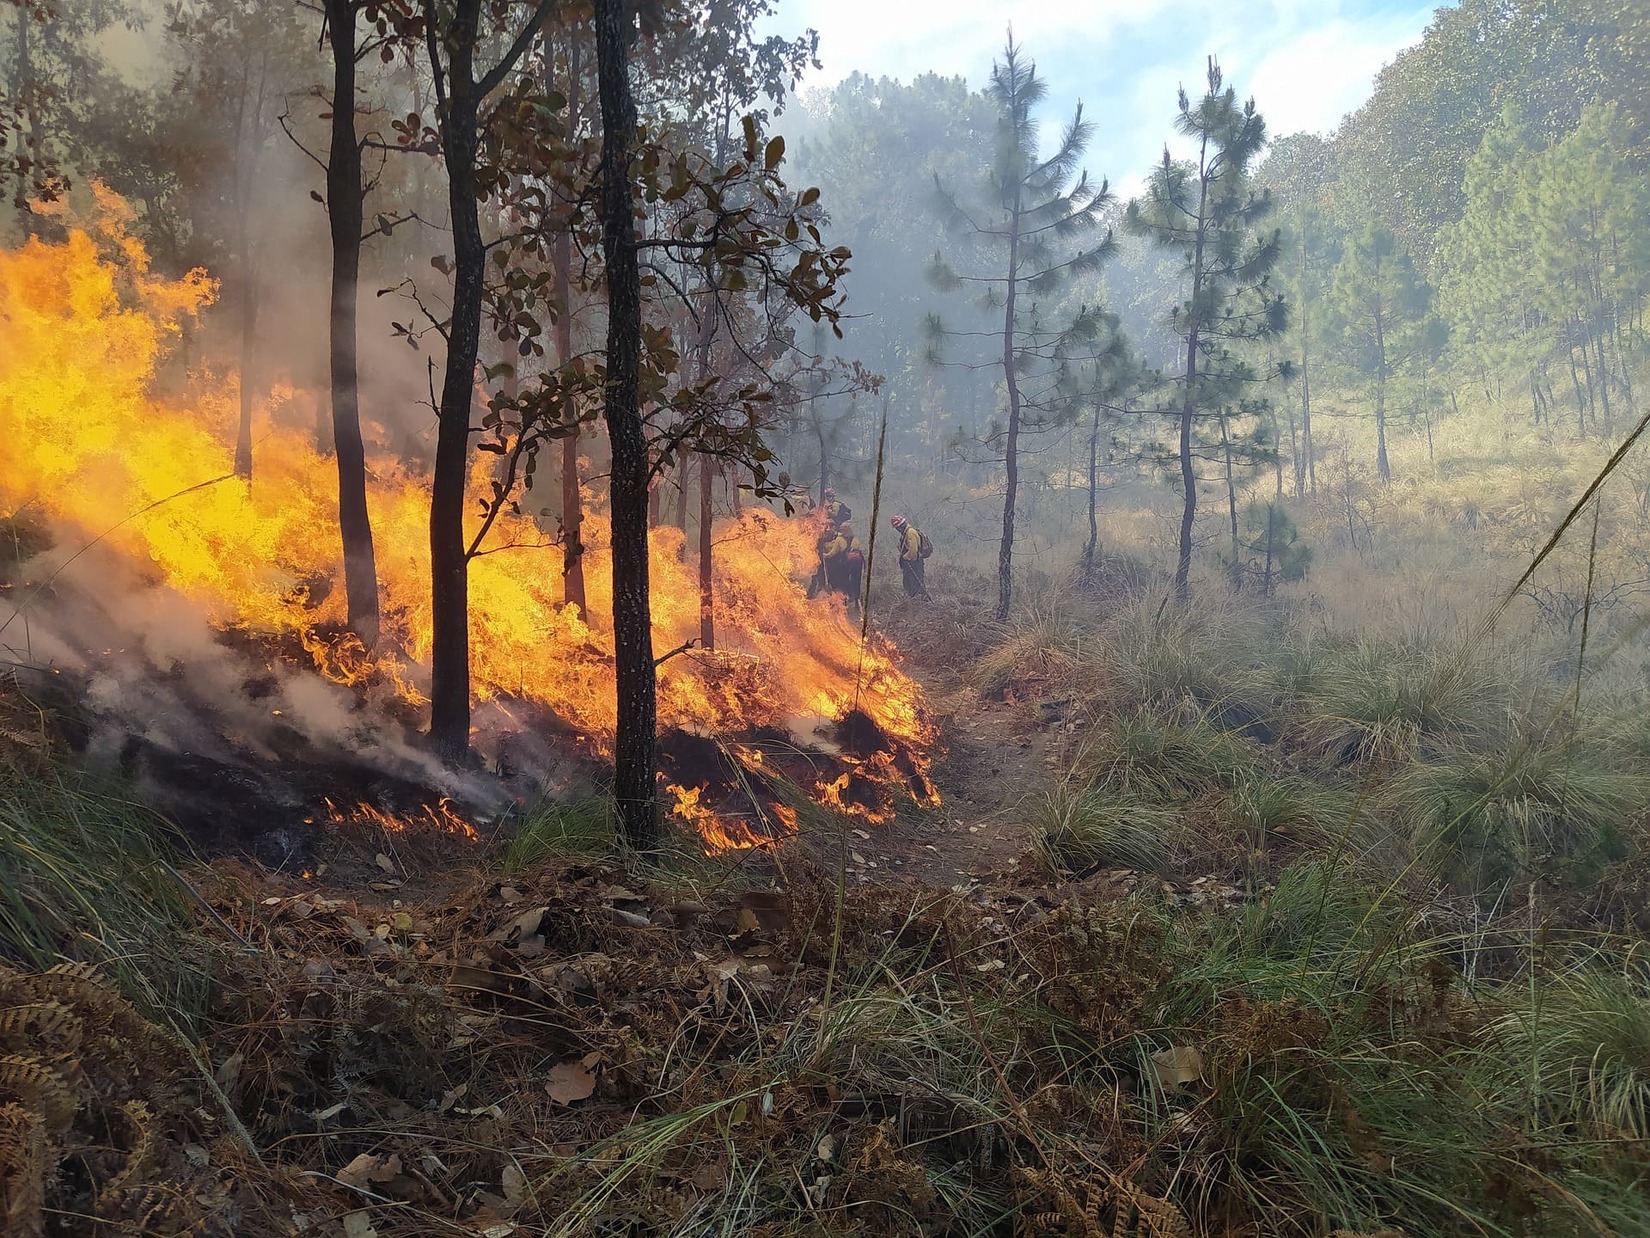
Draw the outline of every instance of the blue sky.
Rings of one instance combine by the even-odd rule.
[[[1049,123],[1067,120],[1079,98],[1096,129],[1086,162],[1091,172],[1126,190],[1139,184],[1171,133],[1178,84],[1192,91],[1201,84],[1207,55],[1214,54],[1241,97],[1253,96],[1274,137],[1300,131],[1327,132],[1369,96],[1374,75],[1402,49],[1418,41],[1438,5],[1405,0],[1046,0],[778,0],[778,11],[766,27],[776,32],[820,31],[823,69],[803,85],[828,86],[856,70],[908,80],[925,70],[964,76],[972,87],[984,84],[1010,24],[1050,87]]]

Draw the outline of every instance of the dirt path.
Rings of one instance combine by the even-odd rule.
[[[976,880],[1014,882],[1018,869],[1035,863],[1030,834],[1040,801],[1066,767],[1067,735],[1058,716],[1050,717],[1034,703],[984,700],[976,687],[954,674],[930,673],[922,676],[930,710],[940,726],[940,747],[932,774],[944,802],[935,810],[907,809],[885,826],[849,825],[848,870],[853,880],[870,885],[909,878],[931,885],[954,886]]]

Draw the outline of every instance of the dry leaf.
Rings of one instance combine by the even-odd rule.
[[[1176,1090],[1188,1083],[1200,1081],[1204,1075],[1204,1060],[1199,1050],[1189,1046],[1181,1046],[1157,1052],[1151,1055],[1152,1070],[1160,1087],[1166,1090]]]
[[[561,1063],[551,1068],[545,1090],[555,1103],[566,1106],[589,1098],[596,1091],[597,1079],[592,1069],[591,1054],[584,1059]]]
[[[527,1177],[518,1166],[512,1163],[505,1166],[502,1172],[501,1182],[506,1206],[508,1210],[507,1216],[512,1215],[522,1207],[527,1200]]]
[[[402,1172],[401,1158],[396,1154],[378,1154],[362,1153],[337,1173],[338,1180],[345,1185],[355,1188],[367,1188],[385,1183],[399,1176]]]
[[[445,1092],[441,1098],[437,1109],[437,1113],[444,1113],[453,1106],[466,1095],[469,1089],[469,1082],[464,1082]]]
[[[387,873],[393,874],[395,870],[394,862],[386,853],[378,853],[375,858],[375,862],[380,869]]]
[[[344,1214],[341,1219],[345,1238],[377,1238],[377,1231],[371,1224],[368,1212],[363,1210]]]
[[[540,906],[522,913],[504,927],[490,936],[489,940],[502,942],[509,946],[514,946],[524,940],[539,934],[543,918],[548,908]]]

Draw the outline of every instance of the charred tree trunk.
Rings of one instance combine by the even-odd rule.
[[[578,468],[580,434],[576,419],[569,435],[561,441],[561,498],[564,545],[563,600],[565,604],[578,606],[581,616],[587,616],[582,537],[582,498]],[[559,311],[555,327],[555,343],[558,366],[570,365],[573,355],[571,328],[571,240],[569,231],[564,230],[557,235],[554,246],[555,290]],[[576,134],[579,121],[579,97],[580,75],[577,40],[571,39],[568,46],[568,131]],[[549,58],[547,54],[546,78],[550,77]]]
[[[458,761],[468,757],[470,721],[470,675],[467,583],[468,555],[463,526],[475,370],[478,359],[487,250],[481,234],[477,170],[480,104],[522,56],[547,12],[549,3],[541,4],[499,63],[479,81],[475,74],[475,55],[480,38],[481,0],[458,0],[442,31],[427,4],[425,31],[431,67],[437,84],[442,154],[447,173],[453,247],[454,281],[438,422],[429,526],[432,576],[431,741],[444,760]],[[440,57],[445,46],[445,72]]]
[[[330,149],[327,168],[327,207],[333,258],[329,328],[330,348],[331,440],[337,466],[339,511],[348,624],[367,646],[375,645],[379,632],[379,600],[373,539],[367,503],[364,452],[359,416],[357,338],[358,283],[364,209],[361,170],[361,148],[355,131],[356,17],[353,0],[326,0],[327,20],[332,39],[334,78]]]
[[[698,461],[699,490],[698,515],[699,558],[698,571],[700,598],[700,639],[704,649],[715,650],[713,559],[712,531],[713,527],[713,489],[714,471],[710,457],[701,455]]]
[[[252,433],[253,407],[253,369],[256,346],[255,342],[258,302],[255,280],[249,257],[243,248],[242,261],[245,266],[240,319],[241,332],[238,425],[234,463],[236,477],[250,482],[253,474]]]
[[[268,46],[259,48],[260,52],[255,89],[250,81],[242,83],[237,114],[235,146],[236,156],[234,202],[236,217],[236,238],[241,281],[239,412],[234,467],[237,476],[250,482],[253,474],[252,424],[255,389],[254,370],[259,293],[258,248],[251,222],[251,201],[263,136],[262,121],[268,72]],[[242,63],[249,79],[253,76],[250,64]]]
[[[601,209],[609,304],[605,414],[612,449],[611,482],[613,604],[617,694],[614,792],[623,833],[631,846],[640,851],[654,851],[658,844],[655,759],[656,675],[651,635],[647,522],[648,446],[640,407],[641,295],[629,161],[637,117],[628,77],[628,27],[623,0],[595,0],[600,101],[602,114]]]
[[[688,524],[688,490],[690,478],[692,454],[684,450],[679,455],[676,471],[677,492],[676,505],[676,527],[681,530],[685,541]]]

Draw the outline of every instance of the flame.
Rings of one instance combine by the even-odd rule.
[[[424,705],[431,635],[427,476],[380,445],[369,447],[370,496],[386,638],[372,651],[346,630],[335,507],[336,465],[316,450],[294,391],[277,388],[256,424],[253,483],[232,479],[233,391],[197,382],[186,397],[163,396],[155,379],[184,325],[212,302],[216,287],[201,271],[174,281],[152,274],[143,246],[128,233],[132,212],[116,195],[98,188],[96,217],[56,244],[34,239],[0,256],[0,434],[11,447],[0,481],[0,511],[40,511],[87,542],[101,537],[193,603],[211,622],[304,650],[321,676],[379,699]],[[673,656],[659,668],[660,725],[725,736],[765,727],[800,735],[860,710],[927,771],[923,751],[934,739],[916,684],[900,671],[887,641],[862,643],[838,596],[808,601],[802,584],[816,567],[814,526],[751,507],[715,529],[715,620],[720,647]],[[528,515],[504,512],[470,571],[472,676],[477,701],[536,701],[607,754],[615,727],[608,520],[595,496],[587,493],[583,533],[588,613],[561,605],[562,552]],[[680,530],[664,527],[652,533],[650,562],[655,648],[674,650],[699,632],[697,567]],[[708,825],[697,802],[677,796],[676,814],[724,846],[737,846],[738,827]],[[491,458],[479,452],[472,494],[490,494]]]
[[[397,816],[368,802],[363,802],[348,809],[341,809],[329,799],[323,800],[330,820],[335,825],[350,823],[375,825],[393,834],[427,830],[454,834],[472,841],[480,841],[480,835],[473,825],[463,817],[451,800],[443,797],[435,804],[422,804],[416,813],[405,816]]]

